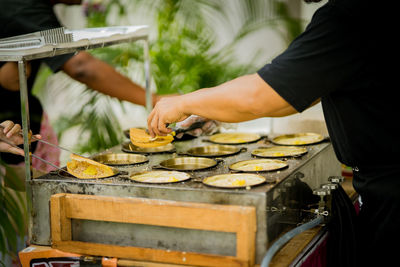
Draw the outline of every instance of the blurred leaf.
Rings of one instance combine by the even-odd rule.
[[[26,196],[24,192],[18,192],[10,188],[19,188],[23,187],[24,180],[21,180],[9,166],[0,160],[0,166],[6,169],[7,175],[0,174],[0,251],[3,255],[9,255],[12,257],[16,257],[18,237],[19,238],[23,239],[26,234],[27,220],[27,207],[25,203],[26,199],[25,198]],[[6,183],[9,187],[5,187]]]

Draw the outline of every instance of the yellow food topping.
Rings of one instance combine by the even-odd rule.
[[[253,170],[258,171],[263,170],[263,169],[261,166],[257,166],[257,165],[253,167]]]
[[[246,180],[244,179],[239,179],[241,180],[236,180],[232,182],[232,186],[244,186],[246,184]]]
[[[97,175],[97,171],[98,172],[96,167],[92,165],[90,165],[83,171],[83,175],[84,174],[88,175],[93,176]]]
[[[273,156],[284,156],[285,154],[280,152],[277,152],[273,153]]]
[[[175,182],[180,181],[178,179],[174,177],[170,177],[169,180],[171,182]]]

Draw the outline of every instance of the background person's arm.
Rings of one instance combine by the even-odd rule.
[[[0,85],[4,88],[8,90],[14,91],[18,91],[19,89],[19,75],[18,66],[16,62],[8,62],[6,63],[0,67]],[[28,78],[30,76],[31,68],[29,63],[27,63],[26,66],[26,74]]]
[[[145,90],[140,86],[121,74],[108,64],[94,57],[87,52],[81,52],[72,57],[63,65],[62,70],[72,78],[87,85],[90,88],[110,96],[144,106],[146,105],[145,96]],[[154,94],[153,95],[153,105],[158,101],[160,97]]]

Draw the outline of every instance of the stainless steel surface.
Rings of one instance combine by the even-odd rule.
[[[148,26],[144,25],[139,26],[128,26],[126,27],[122,26],[98,28],[89,28],[80,30],[64,31],[67,33],[72,33],[74,36],[74,42],[45,44],[44,46],[36,47],[29,49],[0,49],[0,61],[18,61],[25,60],[25,61],[42,58],[51,57],[58,55],[72,53],[81,50],[87,50],[121,43],[132,42],[139,40],[147,40],[148,36]],[[90,36],[94,33],[107,33],[109,34],[103,37],[89,36],[86,38],[75,38],[75,36],[85,34],[85,30]],[[110,35],[114,30],[115,34]],[[129,31],[125,29],[130,29]]]
[[[145,184],[136,182],[129,179],[130,174],[143,171],[151,171],[154,166],[159,165],[162,161],[178,157],[180,152],[184,152],[193,147],[204,146],[208,145],[207,138],[199,138],[188,141],[174,142],[177,153],[159,153],[147,155],[149,159],[147,163],[131,166],[122,166],[117,168],[126,173],[110,178],[94,180],[82,180],[59,176],[55,173],[50,173],[30,181],[33,191],[32,244],[47,245],[51,244],[49,221],[49,199],[53,194],[66,192],[70,193],[99,195],[121,197],[134,197],[203,203],[250,206],[256,207],[257,228],[256,239],[256,263],[260,263],[269,244],[284,231],[300,222],[309,212],[303,212],[320,199],[312,193],[313,189],[328,181],[328,177],[342,174],[340,164],[336,159],[332,146],[329,142],[324,142],[314,145],[308,146],[308,153],[300,157],[287,159],[288,168],[278,171],[258,173],[269,181],[274,181],[249,188],[235,189],[215,188],[203,184],[202,179],[213,175],[230,173],[228,166],[236,161],[252,159],[251,150],[265,145],[264,140],[246,145],[247,151],[234,155],[222,158],[222,162],[212,168],[198,171],[188,171],[192,178],[183,182],[164,184]],[[204,231],[193,231],[189,230],[141,225],[123,225],[114,223],[74,220],[72,225],[74,239],[108,244],[117,243],[135,246],[149,247],[173,250],[204,252],[211,251],[223,255],[235,255],[235,243],[230,235]],[[120,153],[123,146],[116,146],[109,151],[113,153]]]

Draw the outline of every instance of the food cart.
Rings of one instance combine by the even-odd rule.
[[[146,25],[69,31],[62,29],[19,37],[0,40],[0,61],[18,61],[21,98],[21,106],[23,127],[27,194],[31,201],[29,231],[29,244],[50,247],[75,255],[101,256],[126,260],[192,266],[252,266],[261,264],[263,257],[274,240],[290,229],[308,220],[316,214],[327,212],[321,204],[329,190],[314,191],[329,182],[328,177],[341,175],[341,169],[327,136],[312,142],[291,144],[305,149],[301,154],[264,156],[256,150],[282,145],[274,137],[245,133],[234,142],[226,142],[208,137],[199,137],[184,141],[175,141],[171,144],[157,148],[141,149],[132,145],[127,137],[126,142],[90,157],[118,170],[113,176],[102,179],[79,179],[62,170],[57,170],[36,178],[32,178],[29,132],[29,111],[25,67],[26,61],[131,41],[144,40],[147,108],[151,109],[150,74]],[[151,178],[159,170],[185,173],[185,179],[176,179],[159,183],[134,179],[139,174],[148,173]],[[223,184],[206,183],[210,180],[235,176],[247,177],[251,175],[261,180],[250,185],[242,184],[240,179]],[[244,170],[236,167],[247,166],[249,162],[257,159],[268,160],[278,164],[276,168],[264,169],[258,166]],[[313,134],[303,133],[304,137]]]

